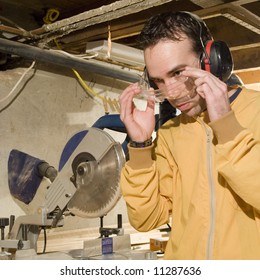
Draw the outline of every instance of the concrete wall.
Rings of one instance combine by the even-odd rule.
[[[105,114],[102,100],[87,93],[78,82],[73,72],[69,69],[65,69],[51,65],[38,64],[30,71],[10,96],[10,92],[26,69],[22,68],[0,72],[0,159],[0,217],[8,217],[12,215],[18,216],[35,211],[34,204],[28,205],[19,202],[10,195],[8,184],[8,173],[7,166],[9,154],[12,149],[17,149],[31,155],[44,160],[57,168],[63,148],[72,135],[77,132],[92,126],[95,121]],[[100,77],[92,73],[84,73],[82,77],[90,87],[94,89],[96,93],[113,98],[117,98],[127,83],[110,78]],[[66,217],[65,222],[64,229],[71,228],[81,228],[91,226],[99,226],[99,219],[85,219],[77,217]],[[127,222],[127,217],[124,200],[120,199],[115,208],[104,218],[104,225],[116,224],[117,214],[123,214],[123,222]],[[107,130],[113,136],[116,141],[122,142],[125,138],[124,134]],[[36,205],[42,198],[42,194],[40,190],[36,196],[34,201]],[[42,184],[45,186],[49,185],[49,181],[45,180]],[[110,110],[110,114],[118,112]]]

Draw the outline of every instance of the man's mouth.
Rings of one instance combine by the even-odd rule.
[[[186,103],[181,103],[177,105],[176,104],[177,109],[179,109],[181,111],[187,111],[185,110],[190,109],[190,102],[184,102]]]

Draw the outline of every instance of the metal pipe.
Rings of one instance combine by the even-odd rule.
[[[81,69],[81,70],[106,76],[129,82],[137,82],[139,78],[137,74],[129,71],[125,71],[119,68],[114,65],[97,61],[92,61],[81,58],[74,57],[71,55],[67,55],[61,52],[57,52],[50,50],[45,50],[40,48],[9,40],[0,38],[0,52],[17,55],[21,57],[38,61],[46,62],[62,66],[73,69]]]

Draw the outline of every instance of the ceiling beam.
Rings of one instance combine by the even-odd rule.
[[[235,70],[243,70],[260,67],[259,60],[260,62],[260,43],[258,44],[253,44],[243,48],[231,48],[231,52],[233,57],[235,68]]]
[[[122,1],[117,1],[111,4],[99,7],[99,8],[84,12],[78,15],[52,23],[53,24],[44,25],[40,28],[36,30],[32,30],[31,33],[33,35],[37,35],[43,38],[41,44],[45,44],[57,38],[63,37],[63,36],[75,31],[104,22],[108,22],[112,20],[116,19],[148,9],[152,7],[159,6],[172,1],[173,0],[148,0],[150,1],[142,0],[120,0]]]
[[[259,84],[260,70],[260,68],[256,69],[254,69],[239,71],[234,71],[234,73],[238,75],[240,77],[244,84]]]
[[[213,7],[204,9],[194,12],[204,20],[206,19],[222,15],[223,16],[229,17],[230,15],[230,19],[233,20],[237,23],[242,25],[248,29],[258,34],[260,34],[260,20],[258,16],[250,12],[242,7],[232,4],[228,3],[226,4],[220,5]]]

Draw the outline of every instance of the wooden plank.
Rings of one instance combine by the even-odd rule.
[[[235,70],[235,72],[241,79],[245,85],[250,84],[255,84],[260,83],[260,69],[253,69],[245,71],[240,71],[236,72]]]
[[[55,229],[51,229],[47,231],[47,237],[46,252],[64,251],[80,249],[84,249],[83,248],[84,241],[93,240],[99,238],[99,228],[86,228],[82,229],[67,230],[65,231]],[[162,232],[158,229],[147,232],[139,232],[132,228],[130,224],[123,224],[124,234],[130,234],[131,245],[136,247],[143,244],[147,244],[150,242],[150,238],[159,238],[166,237],[168,233]],[[43,253],[44,243],[44,236],[42,231],[37,242],[37,246],[36,253]],[[110,227],[117,227],[114,225]]]
[[[259,68],[260,66],[260,62],[259,64],[260,58],[260,44],[253,44],[250,46],[251,45],[246,46],[243,48],[231,48],[231,50],[234,62],[234,66],[235,70],[247,70],[245,69],[251,70],[255,70],[250,68]],[[258,83],[259,81],[259,75],[258,77]]]

